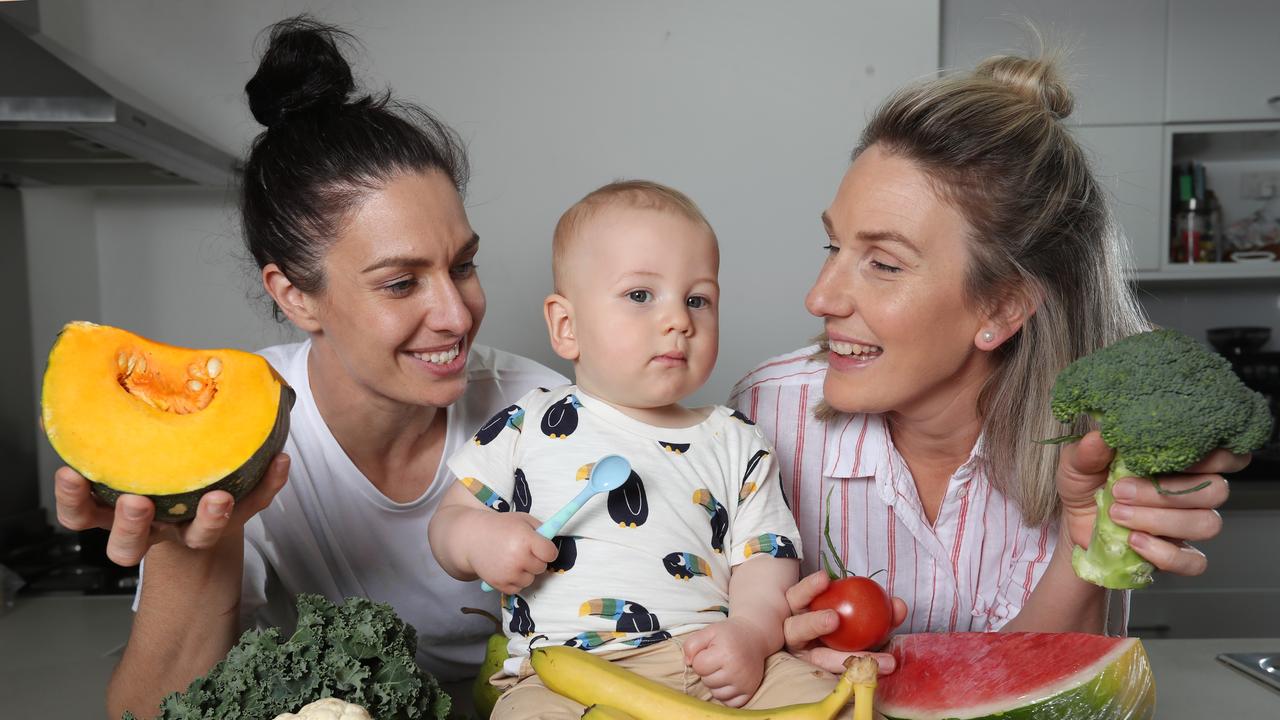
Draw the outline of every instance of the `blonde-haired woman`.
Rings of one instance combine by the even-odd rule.
[[[735,387],[730,403],[757,420],[777,447],[784,488],[800,526],[808,570],[817,569],[824,524],[847,567],[860,574],[885,570],[878,578],[898,600],[895,621],[911,632],[1005,630],[1124,632],[1128,600],[1076,579],[1070,565],[1071,544],[1087,545],[1093,523],[1092,491],[1103,483],[1110,452],[1095,432],[1063,450],[1033,442],[1063,433],[1050,413],[1049,392],[1056,373],[1073,359],[1148,326],[1125,281],[1119,238],[1082,151],[1063,124],[1073,104],[1051,61],[996,56],[969,73],[951,75],[904,89],[885,103],[870,121],[823,221],[828,255],[805,306],[826,325],[819,344],[765,362]],[[1218,451],[1189,474],[1163,481],[1172,490],[1211,480],[1209,488],[1183,496],[1158,496],[1148,482],[1120,481],[1112,517],[1130,530],[1135,549],[1162,570],[1191,576],[1204,571],[1205,557],[1183,542],[1210,539],[1221,527],[1215,508],[1228,496],[1222,473],[1241,468],[1248,460]],[[834,672],[845,656],[812,643],[837,625],[834,611],[803,612],[828,580],[816,571],[792,589],[789,647]]]

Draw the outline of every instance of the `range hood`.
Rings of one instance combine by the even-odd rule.
[[[231,155],[119,99],[72,67],[72,59],[39,32],[37,2],[4,3],[0,11],[0,184],[27,186],[170,186],[193,185],[226,186],[236,175],[236,161]]]

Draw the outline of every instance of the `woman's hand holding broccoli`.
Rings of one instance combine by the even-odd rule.
[[[1248,452],[1262,445],[1271,434],[1272,422],[1264,397],[1242,385],[1228,361],[1189,337],[1167,329],[1133,335],[1071,363],[1058,376],[1053,389],[1052,412],[1062,423],[1090,417],[1100,425],[1100,433],[1087,434],[1076,448],[1062,454],[1058,486],[1064,503],[1067,529],[1076,545],[1071,563],[1078,577],[1111,589],[1141,588],[1150,583],[1153,567],[1183,574],[1200,574],[1206,565],[1202,555],[1165,538],[1198,540],[1216,536],[1221,524],[1214,509],[1226,499],[1226,483],[1217,473],[1238,470],[1248,463]],[[1087,504],[1096,506],[1096,516],[1086,543],[1082,531]],[[1084,493],[1092,493],[1093,503],[1084,502]],[[1068,436],[1048,442],[1079,439]],[[1098,481],[1105,468],[1105,482]]]
[[[1249,463],[1249,455],[1235,455],[1224,450],[1215,450],[1184,473],[1162,476],[1160,482],[1165,491],[1180,492],[1209,482],[1208,486],[1194,492],[1181,494],[1161,494],[1150,480],[1135,477],[1119,478],[1112,490],[1115,499],[1109,514],[1116,524],[1129,531],[1128,542],[1135,552],[1161,571],[1190,576],[1202,574],[1208,564],[1204,555],[1184,541],[1203,541],[1216,536],[1222,524],[1216,509],[1228,498],[1228,483],[1220,474],[1238,471]],[[1115,454],[1094,430],[1075,443],[1065,446],[1059,463],[1058,490],[1063,502],[1063,521],[1073,544],[1088,547],[1097,516],[1094,493],[1105,485],[1109,466]]]

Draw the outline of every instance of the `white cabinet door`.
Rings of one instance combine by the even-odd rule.
[[[1135,125],[1131,126],[1075,127],[1072,132],[1088,154],[1095,175],[1109,195],[1113,211],[1127,239],[1134,270],[1159,270],[1166,243],[1163,238],[1161,217],[1163,150],[1163,128],[1159,125]]]
[[[1130,629],[1144,637],[1198,638],[1215,637],[1280,637],[1280,563],[1275,562],[1275,549],[1280,531],[1280,510],[1227,510],[1222,512],[1223,522],[1221,533],[1211,540],[1193,543],[1208,557],[1208,567],[1203,575],[1191,577],[1157,573],[1155,583],[1148,588],[1131,594]],[[1265,480],[1240,482],[1274,482]]]
[[[944,69],[969,69],[992,54],[1035,52],[1034,38],[1022,22],[1027,19],[1044,37],[1050,47],[1064,47],[1068,52],[1062,67],[1077,100],[1072,120],[1086,125],[1152,123],[1162,122],[1164,115],[1164,76],[1166,17],[1166,0],[1072,0],[944,0],[942,5],[941,52]]]
[[[1188,122],[1280,119],[1280,2],[1272,0],[1170,0],[1168,32],[1167,97],[1167,121]]]

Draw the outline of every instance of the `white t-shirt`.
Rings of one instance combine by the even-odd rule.
[[[773,453],[759,429],[744,417],[723,406],[712,407],[706,419],[688,428],[661,428],[642,423],[572,385],[545,391],[536,389],[497,414],[447,462],[450,469],[477,498],[496,511],[525,511],[545,521],[583,490],[591,466],[604,455],[617,454],[629,460],[633,471],[624,486],[590,500],[557,534],[560,556],[523,591],[503,599],[504,623],[513,660],[527,655],[532,636],[547,636],[537,644],[565,644],[591,649],[646,645],[726,618],[730,569],[756,554],[798,558],[800,550],[796,525],[785,502]]]
[[[478,582],[460,582],[448,576],[435,560],[428,545],[427,524],[452,480],[443,462],[425,494],[413,502],[397,503],[380,494],[346,455],[319,414],[309,384],[307,360],[310,341],[271,347],[259,351],[298,393],[284,450],[291,458],[289,481],[268,507],[245,525],[245,560],[241,606],[241,627],[279,626],[290,630],[296,622],[294,595],[304,592],[320,594],[336,602],[351,596],[363,596],[392,605],[401,618],[415,627],[418,634],[417,663],[444,682],[472,677],[484,654],[485,639],[495,631],[490,620],[462,613],[460,607],[478,607],[498,614],[497,596],[481,591]],[[484,346],[473,346],[467,363],[468,389],[447,411],[447,431],[442,458],[451,455],[491,414],[537,386],[555,387],[566,382],[563,376],[533,361]]]

